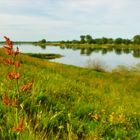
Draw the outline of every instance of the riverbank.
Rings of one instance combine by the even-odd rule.
[[[48,42],[44,43],[36,42],[15,42],[13,43],[17,45],[20,44],[31,44],[37,46],[41,46],[39,47],[45,48],[47,46],[60,46],[66,48],[81,49],[125,49],[123,50],[127,49],[140,50],[140,44],[127,44],[129,45],[125,44],[90,44],[86,43],[82,44],[73,43],[69,43],[53,42]],[[3,45],[4,45],[4,42],[1,42],[0,44]]]
[[[98,49],[96,48],[105,49],[138,49],[138,50],[140,49],[140,45],[136,44],[128,44],[130,45],[122,44],[86,44],[88,43],[82,44],[68,43],[58,43],[60,42],[53,43],[55,42],[51,43],[52,42],[48,43],[43,43],[45,44],[38,43],[34,43],[34,45],[41,46],[59,46],[68,48],[83,49]]]
[[[21,78],[19,81],[19,85],[32,79],[33,83],[33,87],[31,91],[27,93],[25,92],[19,95],[20,97],[18,110],[24,113],[25,120],[24,129],[19,134],[21,140],[24,139],[76,139],[74,140],[83,139],[87,140],[100,139],[140,139],[140,115],[139,111],[140,103],[140,81],[139,68],[135,71],[130,71],[126,69],[122,69],[111,73],[94,71],[90,69],[82,68],[60,64],[50,62],[36,58],[31,57],[26,55],[20,54],[19,59],[21,63],[20,74],[21,72]],[[0,110],[1,108],[1,116],[0,120],[1,124],[0,139],[15,139],[16,135],[12,130],[13,124],[15,123],[13,117],[17,114],[12,114],[15,108],[4,106],[1,101]],[[7,81],[6,74],[8,67],[3,62],[3,58],[7,58],[7,57],[0,48],[0,98],[6,93],[11,97],[15,92],[11,89],[15,88],[14,81]]]
[[[103,49],[140,49],[140,45],[128,44],[130,45],[120,44],[116,45],[118,44],[59,44],[60,46],[68,48],[74,48],[87,49],[85,48],[94,49],[98,48]]]

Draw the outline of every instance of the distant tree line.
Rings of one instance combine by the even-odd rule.
[[[117,39],[103,37],[101,38],[94,38],[90,35],[81,35],[80,38],[80,40],[76,40],[68,41],[70,40],[66,41],[61,41],[61,43],[67,43],[71,44],[69,43],[80,44],[86,44],[84,43],[91,44],[127,44],[125,45],[134,44],[140,44],[140,35],[136,35],[131,39],[115,38]]]
[[[37,42],[43,44],[47,43],[46,39],[43,39],[39,41]]]

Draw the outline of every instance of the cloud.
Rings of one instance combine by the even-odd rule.
[[[16,40],[37,40],[42,37],[46,37],[50,40],[54,40],[71,39],[77,38],[81,34],[92,34],[98,37],[106,36],[115,37],[119,36],[124,37],[129,37],[129,38],[135,34],[139,34],[138,28],[140,25],[140,20],[139,16],[140,10],[140,0],[11,0],[0,1],[0,20],[1,18],[0,27],[0,31],[11,36],[13,32],[13,38]]]

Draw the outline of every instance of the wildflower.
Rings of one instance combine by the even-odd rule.
[[[15,56],[19,54],[19,48],[17,47],[16,51],[14,53]]]
[[[20,75],[18,71],[17,73],[13,71],[11,73],[7,73],[7,77],[11,80],[15,79],[19,79],[20,77]]]
[[[10,59],[3,59],[4,63],[6,64],[13,65],[13,61]]]
[[[2,97],[2,102],[5,106],[6,105],[10,106],[12,103],[11,99],[7,96],[5,95],[3,96]]]
[[[18,46],[15,52],[13,49],[13,43],[12,42],[8,37],[4,36],[4,37],[6,40],[6,45],[8,46],[4,46],[5,49],[8,55],[15,55],[15,56],[19,54],[19,50]]]
[[[106,119],[102,119],[102,123],[105,124],[107,123]]]
[[[19,89],[22,91],[26,91],[31,89],[33,84],[33,82],[29,82],[28,84],[24,85]]]
[[[12,77],[11,73],[7,73],[7,77],[11,80],[13,80],[13,75]]]
[[[10,47],[4,46],[4,48],[8,55],[13,55],[14,52],[13,51]]]
[[[20,67],[20,64],[17,60],[14,65],[16,67]]]
[[[20,78],[20,74],[18,73],[13,72],[12,74],[14,79],[19,79]]]
[[[13,49],[13,44],[9,38],[5,36],[4,37],[6,41],[6,43],[9,47],[9,48]]]
[[[93,115],[91,115],[91,119],[92,118],[97,121],[99,120],[99,115],[97,114]]]
[[[125,115],[121,114],[118,116],[118,122],[121,123],[125,123],[126,122],[126,118]]]
[[[16,133],[23,131],[24,121],[25,120],[21,119],[20,120],[17,126],[12,128],[13,132],[18,132]]]
[[[115,113],[113,112],[109,115],[109,119],[111,123],[114,121],[114,117]]]

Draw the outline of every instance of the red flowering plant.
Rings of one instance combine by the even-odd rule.
[[[9,69],[7,73],[6,74],[7,78],[10,80],[15,80],[16,82],[16,92],[15,92],[16,94],[14,98],[19,98],[18,97],[19,91],[18,79],[19,80],[21,75],[20,74],[18,69],[21,65],[19,61],[17,60],[17,56],[19,53],[19,48],[17,47],[15,51],[13,45],[12,41],[7,37],[5,35],[4,37],[6,41],[6,45],[4,47],[6,54],[8,55],[7,58],[3,59],[3,62],[10,67],[9,68]],[[3,101],[4,99],[8,101],[8,97],[9,99],[8,95],[3,95],[2,100]],[[11,100],[11,104],[12,106],[12,102]],[[19,99],[15,99],[17,100]]]
[[[9,67],[8,72],[7,70],[6,77],[12,82],[16,82],[11,85],[15,85],[17,86],[13,86],[13,90],[15,94],[11,96],[13,97],[12,98],[7,95],[9,94],[5,93],[2,97],[2,103],[3,105],[8,107],[10,106],[15,108],[14,111],[16,120],[16,124],[13,126],[12,131],[16,133],[23,131],[24,127],[24,121],[23,116],[25,115],[22,115],[22,117],[18,117],[21,116],[22,111],[19,109],[21,105],[21,102],[19,102],[20,94],[21,92],[25,92],[31,90],[32,88],[33,82],[30,82],[26,84],[19,87],[19,81],[21,77],[21,74],[19,69],[21,66],[21,64],[19,60],[18,59],[19,52],[19,48],[14,49],[13,44],[13,43],[8,37],[4,36],[4,37],[6,41],[6,45],[4,47],[5,51],[8,57],[3,59],[4,64],[8,65]]]

